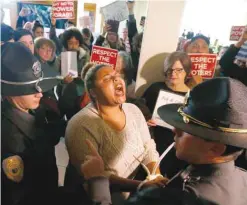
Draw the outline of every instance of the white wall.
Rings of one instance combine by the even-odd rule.
[[[230,30],[232,26],[238,26],[247,25],[247,0],[203,0],[189,0],[186,5],[181,26],[181,34],[184,28],[189,30],[191,29],[195,32],[201,31],[205,35],[210,35],[211,39],[211,43],[214,43],[214,39],[219,39],[219,43],[226,45],[230,44],[229,38],[230,34]]]
[[[154,1],[150,0],[148,7],[148,13],[146,21],[145,30],[143,39],[140,59],[136,85],[136,95],[141,96],[144,90],[143,89],[139,90],[139,88],[148,83],[146,79],[141,75],[142,69],[146,62],[152,57],[157,54],[165,52],[173,52],[176,48],[180,30],[181,20],[184,8],[185,2],[183,1],[175,1],[171,0],[167,1]],[[152,71],[155,77],[156,72],[155,67],[148,68]]]

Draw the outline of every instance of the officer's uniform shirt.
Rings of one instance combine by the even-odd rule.
[[[1,125],[2,159],[1,157],[2,165],[2,200],[3,204],[18,204],[23,199],[29,197],[35,197],[35,195],[40,194],[49,193],[55,190],[58,186],[58,172],[56,163],[54,143],[50,138],[50,136],[37,126],[35,121],[35,117],[27,113],[21,111],[15,108],[8,103],[4,102],[2,105],[2,121]]]
[[[191,165],[174,177],[167,186],[167,188],[178,188],[184,190],[184,191],[193,193],[197,196],[213,202],[219,205],[247,205],[247,172],[244,170],[242,170],[235,166],[234,161],[224,163],[205,165]]]
[[[231,162],[209,165],[201,165],[193,166],[191,165],[174,176],[164,188],[155,188],[145,189],[139,192],[126,203],[129,205],[151,205],[149,204],[164,205],[168,204],[171,205],[247,205],[247,172],[234,166],[234,161],[229,161]]]

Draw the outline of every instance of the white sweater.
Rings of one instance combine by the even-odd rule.
[[[106,171],[105,176],[116,175],[121,177],[128,178],[133,173],[140,164],[135,158],[136,157],[146,165],[151,162],[158,161],[158,157],[159,157],[154,140],[152,140],[144,117],[139,109],[134,104],[125,103],[122,107],[126,116],[126,125],[122,131],[116,131],[100,118],[97,111],[91,103],[74,116],[69,122],[66,131],[65,140],[71,162],[74,166],[78,167],[85,159],[86,155],[90,154],[86,142],[85,144],[85,139],[90,139],[104,160]]]

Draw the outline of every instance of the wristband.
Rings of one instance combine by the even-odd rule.
[[[147,179],[149,181],[156,179],[158,177],[162,177],[163,179],[163,175],[159,174],[155,174],[157,175],[151,175],[147,176],[146,180]]]

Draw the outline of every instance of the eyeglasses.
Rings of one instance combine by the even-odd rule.
[[[180,74],[185,70],[182,68],[178,69],[168,69],[165,73],[165,75],[171,75],[174,71],[176,74]]]

